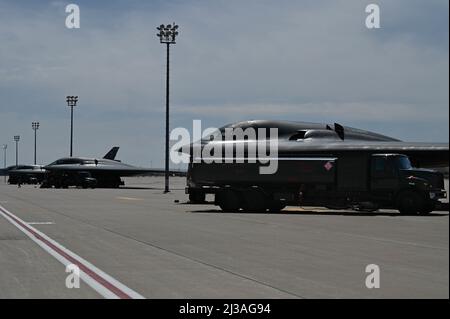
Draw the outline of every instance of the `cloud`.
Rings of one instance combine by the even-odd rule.
[[[352,122],[370,119],[372,121],[387,121],[397,123],[409,123],[417,119],[417,114],[411,112],[411,104],[374,103],[366,102],[359,103],[355,102],[340,103],[328,102],[320,103],[280,104],[246,104],[238,105],[234,104],[216,105],[190,106],[175,106],[174,112],[188,114],[194,117],[209,116],[226,116],[231,113],[238,114],[244,116],[289,116],[295,113],[297,118],[325,118],[324,123],[327,119],[340,118],[344,118]],[[421,121],[432,124],[441,120],[441,115],[429,112],[420,117]]]
[[[155,27],[161,23],[176,21],[180,26],[180,35],[176,45],[171,47],[171,125],[191,127],[194,117],[206,121],[205,126],[220,126],[229,122],[251,118],[271,118],[307,121],[339,121],[344,124],[378,131],[408,140],[448,141],[448,1],[378,1],[381,8],[381,30],[365,29],[365,4],[359,1],[177,1],[169,3],[158,1],[111,1],[107,4],[88,1],[77,1],[81,9],[81,30],[69,30],[64,27],[66,1],[42,2],[0,2],[0,97],[0,138],[8,141],[15,133],[31,134],[31,120],[49,121],[41,129],[55,130],[44,142],[50,144],[42,160],[49,161],[66,151],[68,142],[66,95],[80,95],[80,101],[76,111],[77,139],[86,155],[101,153],[112,144],[124,142],[127,148],[119,154],[136,163],[162,163],[164,142],[165,49],[157,40]],[[24,150],[33,148],[24,140]],[[24,158],[32,158],[31,152],[25,152]]]

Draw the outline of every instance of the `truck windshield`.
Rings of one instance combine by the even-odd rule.
[[[412,169],[412,166],[408,157],[404,156],[400,156],[396,158],[396,162],[397,166],[399,169],[403,169],[407,170]]]

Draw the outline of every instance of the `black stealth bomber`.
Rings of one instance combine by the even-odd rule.
[[[365,153],[369,154],[386,153],[397,153],[407,155],[415,167],[432,168],[449,166],[449,150],[448,143],[428,143],[406,142],[387,136],[364,130],[340,125],[336,123],[332,125],[328,124],[303,122],[285,121],[251,120],[227,125],[219,129],[222,136],[222,141],[217,139],[211,140],[202,140],[200,147],[212,143],[210,146],[217,143],[229,146],[231,141],[223,141],[225,129],[230,128],[235,129],[240,128],[245,131],[248,127],[257,130],[261,128],[266,129],[266,134],[269,134],[269,128],[278,128],[278,156],[283,157],[288,157],[300,155],[337,155],[351,153]],[[246,137],[245,141],[235,140],[234,144],[244,142],[249,145],[253,142]],[[258,136],[257,140],[264,140],[267,136]]]
[[[71,186],[80,186],[85,188],[92,187],[110,187],[115,188],[124,184],[120,177],[154,174],[160,174],[165,171],[161,169],[151,169],[138,167],[123,163],[115,158],[119,147],[114,147],[101,159],[94,158],[76,157],[61,158],[43,168],[48,172],[47,178],[43,183],[41,187],[46,188],[54,186],[56,188],[65,188]]]
[[[4,170],[4,175],[9,175],[8,182],[10,184],[40,184],[45,178],[47,172],[42,165],[18,165],[16,166],[10,166]]]
[[[233,212],[241,209],[252,212],[279,211],[287,205],[320,206],[336,209],[376,210],[380,208],[393,208],[408,214],[427,214],[439,207],[441,199],[446,198],[443,174],[423,167],[448,167],[448,143],[409,143],[376,133],[343,126],[337,123],[333,125],[301,122],[275,121],[247,121],[224,126],[209,137],[180,150],[191,155],[191,161],[188,169],[186,191],[192,203],[204,203],[206,194],[214,194],[214,203],[227,212]],[[278,134],[269,133],[271,129],[277,129]]]

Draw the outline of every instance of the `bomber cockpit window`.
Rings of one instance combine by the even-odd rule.
[[[82,162],[81,160],[77,159],[60,159],[62,160],[58,160],[52,164],[60,165],[64,165],[77,164],[81,164]]]

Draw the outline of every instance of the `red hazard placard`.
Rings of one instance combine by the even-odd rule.
[[[324,168],[328,171],[329,171],[333,168],[333,164],[331,162],[327,162],[324,166]]]

